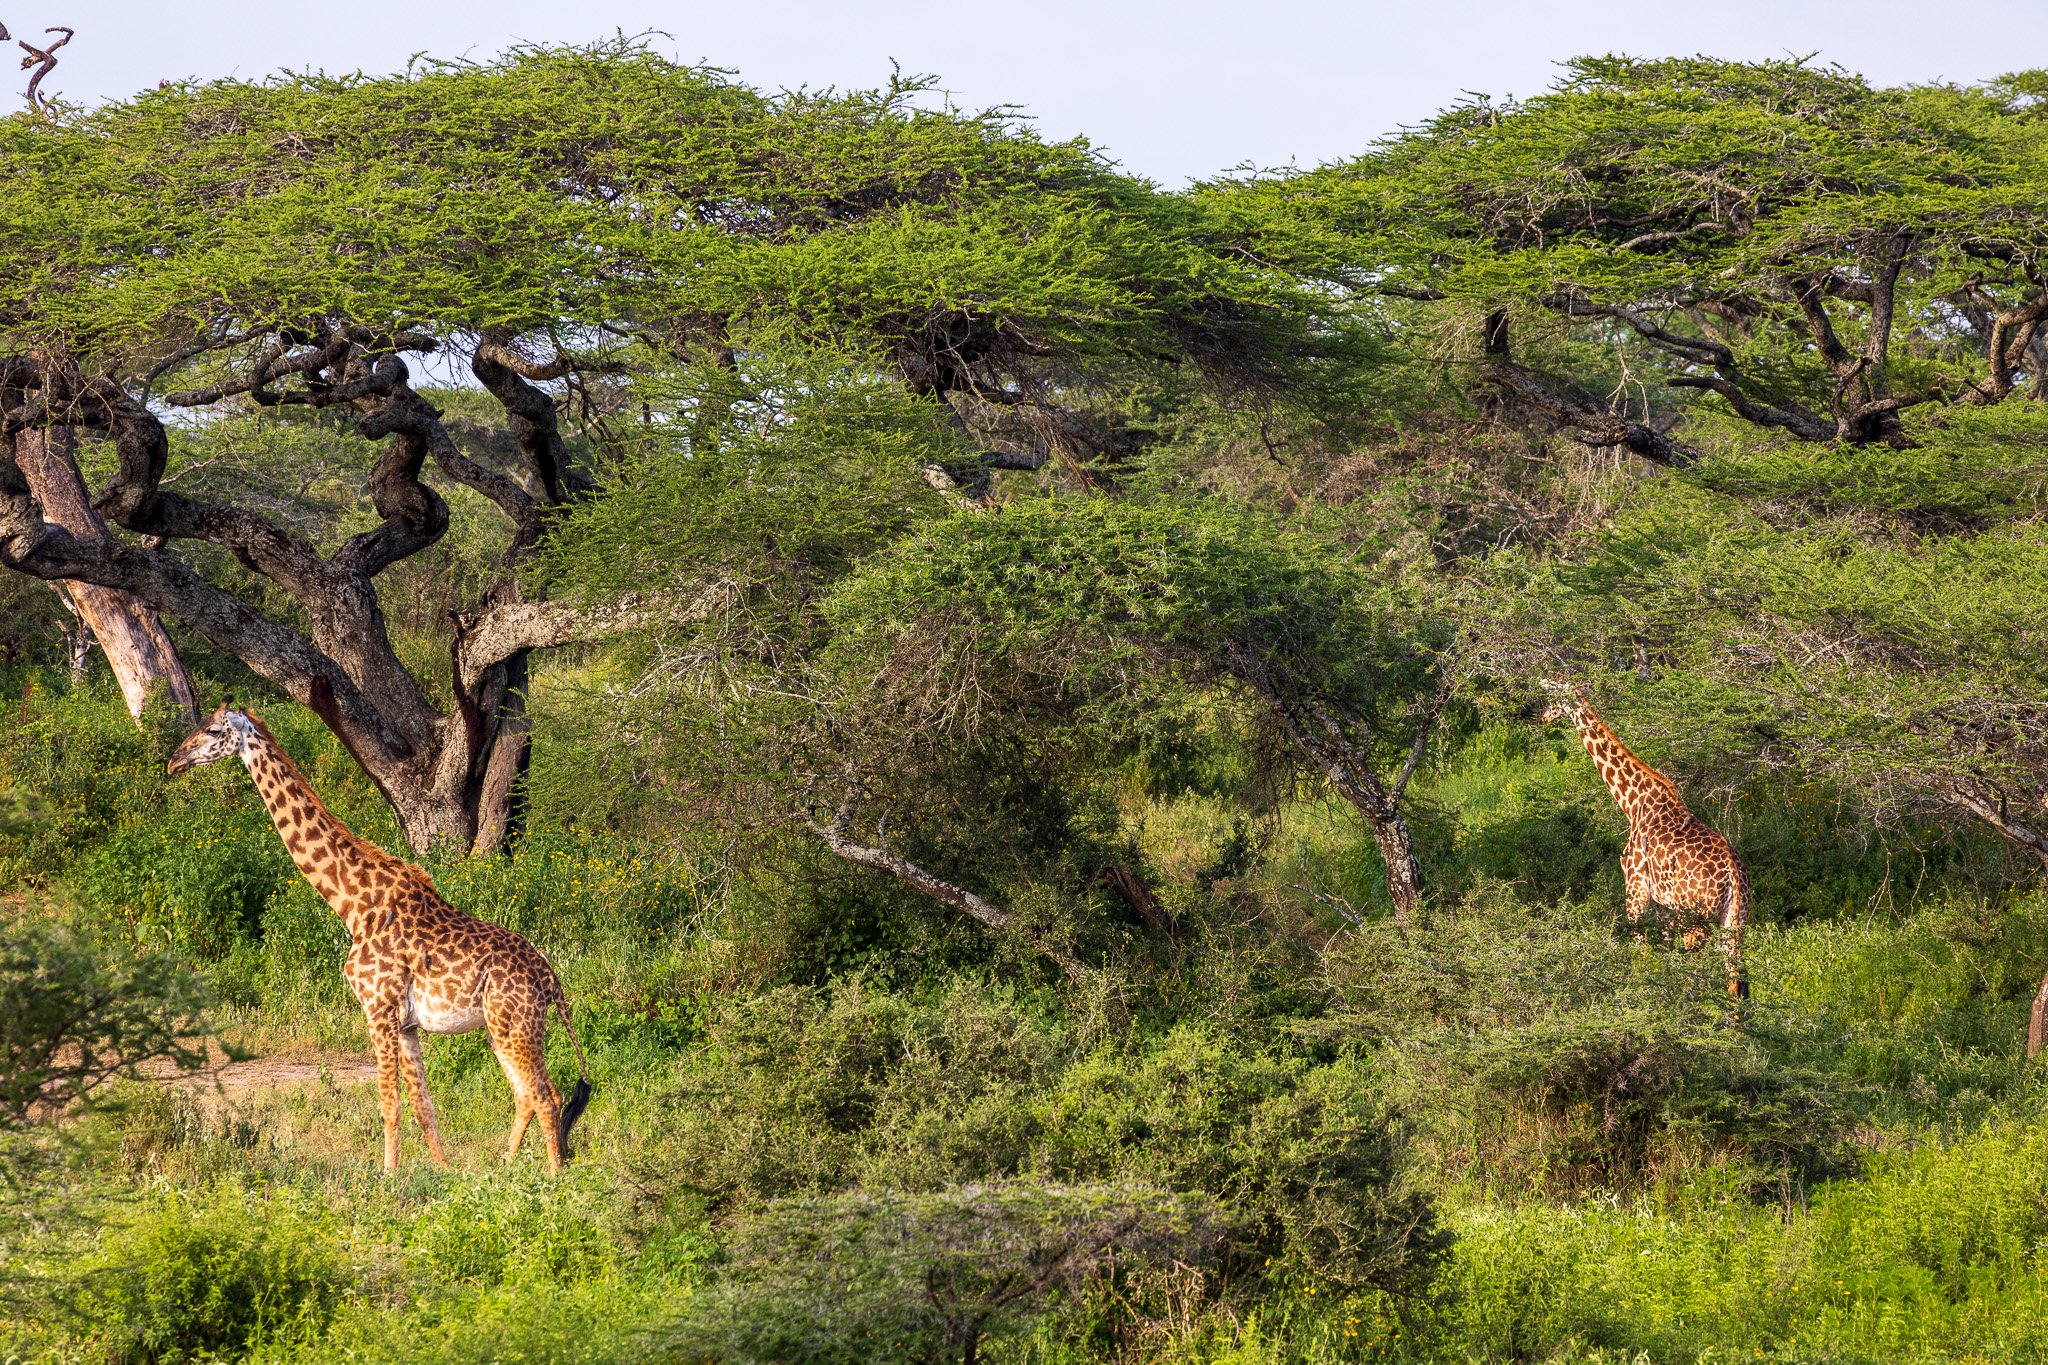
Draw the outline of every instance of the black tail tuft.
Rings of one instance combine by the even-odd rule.
[[[559,1135],[562,1145],[566,1149],[571,1128],[586,1109],[593,1089],[587,1078],[580,1077],[574,1093],[560,1112],[559,1125]]]

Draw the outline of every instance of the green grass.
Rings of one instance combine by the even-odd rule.
[[[830,922],[845,882],[783,871],[742,897],[678,847],[585,830],[541,829],[508,858],[433,865],[448,897],[541,943],[569,987],[597,1090],[563,1179],[545,1177],[537,1144],[502,1164],[510,1097],[480,1034],[426,1040],[429,1076],[454,1169],[432,1170],[411,1130],[400,1175],[382,1175],[373,1088],[323,1082],[218,1095],[147,1086],[44,1137],[45,1164],[1,1190],[0,1361],[688,1361],[744,1290],[723,1252],[761,1209],[842,1190],[932,1190],[978,1180],[1143,1181],[1236,1201],[1238,1252],[1124,1269],[1061,1297],[988,1345],[997,1365],[1279,1365],[1283,1362],[1938,1362],[2048,1360],[2048,1091],[2021,1058],[2027,1001],[2048,962],[2048,898],[1936,875],[1865,897],[1874,852],[1815,837],[1791,871],[1822,891],[1751,932],[1752,1010],[1738,1030],[1721,1013],[1713,965],[1618,939],[1600,808],[1568,755],[1484,732],[1419,793],[1435,886],[1424,931],[1350,930],[1297,884],[1372,910],[1375,857],[1346,809],[1291,802],[1250,826],[1224,800],[1129,798],[1124,818],[1184,936],[1156,966],[1138,962],[1092,994],[1021,978],[1013,968],[938,969],[834,943],[828,970],[802,964],[796,924]],[[338,980],[339,926],[266,844],[267,825],[235,772],[166,784],[111,698],[50,690],[0,742],[11,787],[59,793],[0,831],[0,858],[26,894],[79,918],[112,953],[161,943],[183,954],[216,988],[221,1037],[256,1054],[360,1058],[364,1024]],[[1432,1281],[1399,1296],[1332,1277],[1370,1200],[1326,1197],[1332,1152],[1351,1152],[1359,1191],[1383,1191],[1371,1163],[1402,1151],[1452,1242]],[[340,807],[378,831],[374,798],[315,725],[281,705],[269,713]],[[1662,1067],[1654,1094],[1601,1090],[1638,1063]],[[1387,1122],[1406,1135],[1391,1148],[1358,1143]],[[574,1058],[557,1032],[549,1066],[565,1080]]]

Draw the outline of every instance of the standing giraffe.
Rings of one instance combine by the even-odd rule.
[[[1684,917],[1681,944],[1688,951],[1700,948],[1716,923],[1721,929],[1731,997],[1746,1000],[1749,989],[1740,951],[1750,906],[1750,889],[1746,871],[1725,838],[1692,815],[1670,780],[1629,751],[1597,715],[1582,687],[1548,679],[1543,686],[1557,698],[1543,712],[1543,722],[1571,719],[1610,792],[1630,822],[1630,833],[1621,858],[1626,886],[1626,912],[1631,928],[1637,928],[1651,900]]]
[[[560,1171],[570,1128],[587,1105],[591,1090],[581,1045],[570,1021],[568,1001],[547,961],[523,936],[455,909],[439,896],[425,872],[358,837],[327,809],[282,747],[255,714],[225,703],[179,745],[166,767],[171,776],[233,755],[242,758],[298,870],[345,923],[353,943],[341,971],[367,1016],[378,1068],[386,1171],[396,1171],[400,1149],[400,1071],[433,1161],[447,1165],[425,1074],[418,1030],[456,1034],[484,1026],[515,1097],[515,1114],[505,1159],[514,1160],[530,1120],[542,1118],[550,1172]],[[581,1075],[566,1107],[545,1069],[543,1053],[549,1008],[556,1007],[577,1051]]]

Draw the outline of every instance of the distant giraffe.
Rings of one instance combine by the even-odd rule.
[[[461,1033],[483,1026],[511,1087],[516,1109],[505,1159],[514,1160],[530,1120],[541,1117],[550,1172],[560,1171],[570,1128],[586,1107],[591,1091],[581,1045],[570,1022],[568,1002],[550,965],[524,937],[451,907],[435,890],[426,872],[355,836],[326,808],[282,747],[254,714],[225,703],[178,746],[166,768],[171,775],[234,755],[243,759],[296,866],[349,930],[352,945],[341,970],[367,1017],[378,1067],[386,1171],[397,1170],[400,1141],[400,1074],[434,1162],[447,1165],[427,1084],[418,1031]],[[581,1074],[573,1097],[564,1105],[545,1069],[543,1052],[549,1008],[556,1006],[577,1052]]]
[[[1626,910],[1630,925],[1637,928],[1650,902],[1655,901],[1684,917],[1680,940],[1686,950],[1697,950],[1718,923],[1728,964],[1730,995],[1745,1000],[1749,990],[1742,962],[1742,940],[1750,908],[1750,889],[1746,871],[1725,838],[1692,815],[1670,779],[1645,763],[1622,744],[1596,713],[1582,687],[1555,680],[1542,684],[1557,697],[1542,715],[1545,723],[1569,718],[1631,827],[1621,860],[1626,885]]]

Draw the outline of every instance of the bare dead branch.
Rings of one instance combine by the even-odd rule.
[[[934,899],[963,912],[998,934],[1009,934],[1017,928],[1014,918],[982,897],[934,875],[887,848],[878,825],[878,846],[865,846],[853,840],[850,829],[859,804],[857,796],[847,796],[830,824],[811,826],[835,855],[851,863],[885,873]],[[1093,978],[1094,971],[1065,951],[1042,942],[1034,942],[1039,951],[1058,965],[1071,980],[1083,981]]]

